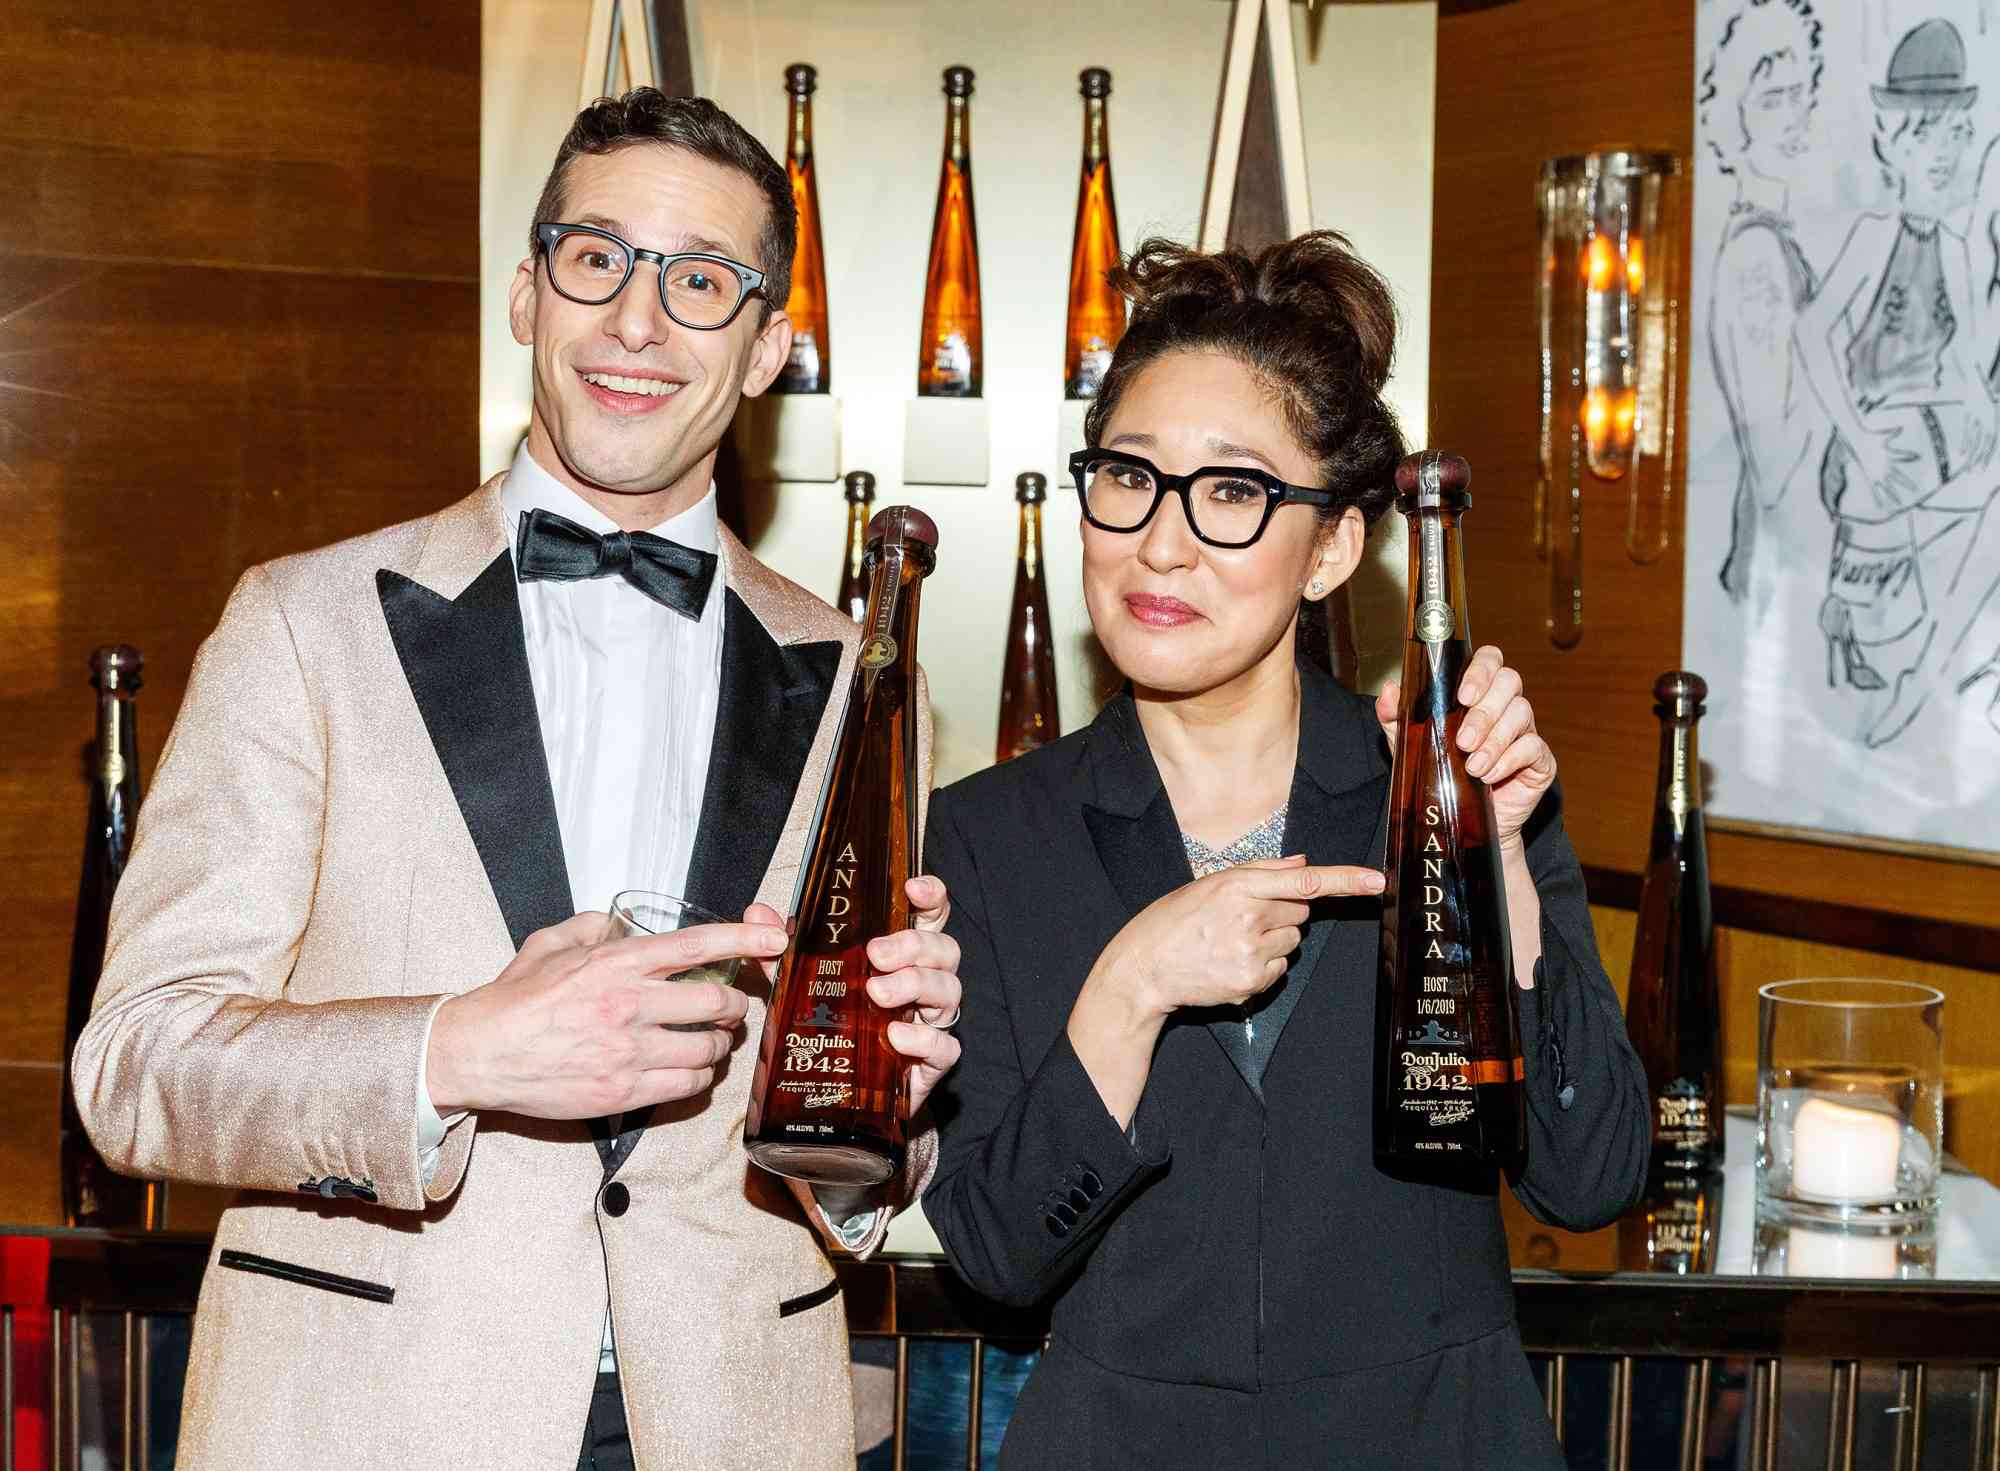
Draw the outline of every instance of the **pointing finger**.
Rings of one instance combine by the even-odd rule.
[[[1318,898],[1379,894],[1385,886],[1384,876],[1380,870],[1365,867],[1336,865],[1318,866],[1309,865],[1285,871],[1260,873],[1251,881],[1250,892],[1262,898],[1302,900]]]

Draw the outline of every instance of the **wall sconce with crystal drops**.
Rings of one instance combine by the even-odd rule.
[[[1654,561],[1668,546],[1675,449],[1679,279],[1685,216],[1680,195],[1681,160],[1670,154],[1617,149],[1544,161],[1538,187],[1541,233],[1539,304],[1542,381],[1540,461],[1533,515],[1536,550],[1549,567],[1548,631],[1557,647],[1573,647],[1582,636],[1582,528],[1585,497],[1617,481],[1627,486],[1627,553],[1639,564]]]

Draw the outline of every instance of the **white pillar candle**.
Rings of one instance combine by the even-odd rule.
[[[1800,1197],[1847,1204],[1861,1204],[1891,1199],[1895,1195],[1902,1130],[1901,1120],[1885,1112],[1843,1104],[1815,1095],[1801,1104],[1794,1117],[1792,1143],[1792,1192]]]
[[[1898,1242],[1890,1236],[1837,1229],[1828,1230],[1797,1227],[1788,1229],[1785,1273],[1791,1277],[1840,1278],[1895,1278],[1898,1274]]]

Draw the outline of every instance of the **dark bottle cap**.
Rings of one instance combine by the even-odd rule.
[[[969,98],[973,93],[974,72],[971,68],[961,65],[946,67],[943,73],[945,94],[950,97]]]
[[[1022,504],[1041,504],[1047,500],[1046,477],[1038,472],[1029,471],[1018,475],[1016,481],[1016,501]]]
[[[846,473],[844,478],[845,498],[850,503],[869,504],[874,498],[876,480],[872,473],[862,470]]]
[[[1405,504],[1400,508],[1406,511],[1447,506],[1454,509],[1462,509],[1470,505],[1469,487],[1471,476],[1469,462],[1454,452],[1429,449],[1405,457],[1396,467],[1395,486]]]
[[[1109,96],[1111,91],[1111,74],[1107,69],[1100,67],[1088,67],[1081,71],[1079,78],[1081,95],[1087,98],[1104,98]]]
[[[1705,712],[1705,700],[1708,690],[1705,680],[1697,674],[1686,671],[1670,671],[1659,676],[1654,687],[1656,713],[1661,716],[1682,719],[1698,717]]]
[[[938,531],[934,522],[927,514],[912,506],[889,506],[875,515],[869,526],[869,541],[901,545],[918,544],[934,552],[938,543]]]
[[[805,63],[793,63],[786,68],[785,79],[788,91],[795,96],[810,96],[816,89],[816,67]]]
[[[118,644],[97,647],[90,656],[91,682],[100,691],[118,690],[135,691],[142,686],[143,659],[139,651],[130,645]]]

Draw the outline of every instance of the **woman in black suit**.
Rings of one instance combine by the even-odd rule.
[[[1084,731],[936,793],[930,809],[926,863],[950,888],[965,991],[962,1062],[933,1097],[943,1149],[925,1209],[958,1270],[978,1291],[1011,1304],[1052,1303],[1051,1344],[1016,1407],[1001,1462],[1016,1467],[1560,1467],[1561,1459],[1519,1343],[1494,1173],[1397,1178],[1372,1156],[1373,1028],[1387,782],[1398,700],[1393,684],[1372,705],[1293,657],[1298,601],[1323,599],[1364,556],[1365,526],[1386,508],[1403,441],[1383,399],[1396,325],[1386,286],[1336,235],[1320,232],[1245,258],[1149,242],[1120,276],[1135,312],[1087,423],[1083,584],[1096,635],[1129,684]],[[1513,1190],[1541,1220],[1580,1230],[1612,1220],[1639,1195],[1650,1135],[1642,1074],[1596,951],[1581,874],[1562,827],[1554,763],[1515,675],[1491,647],[1479,650],[1460,690],[1469,771],[1491,786],[1505,865],[1526,1060],[1530,1148]]]

